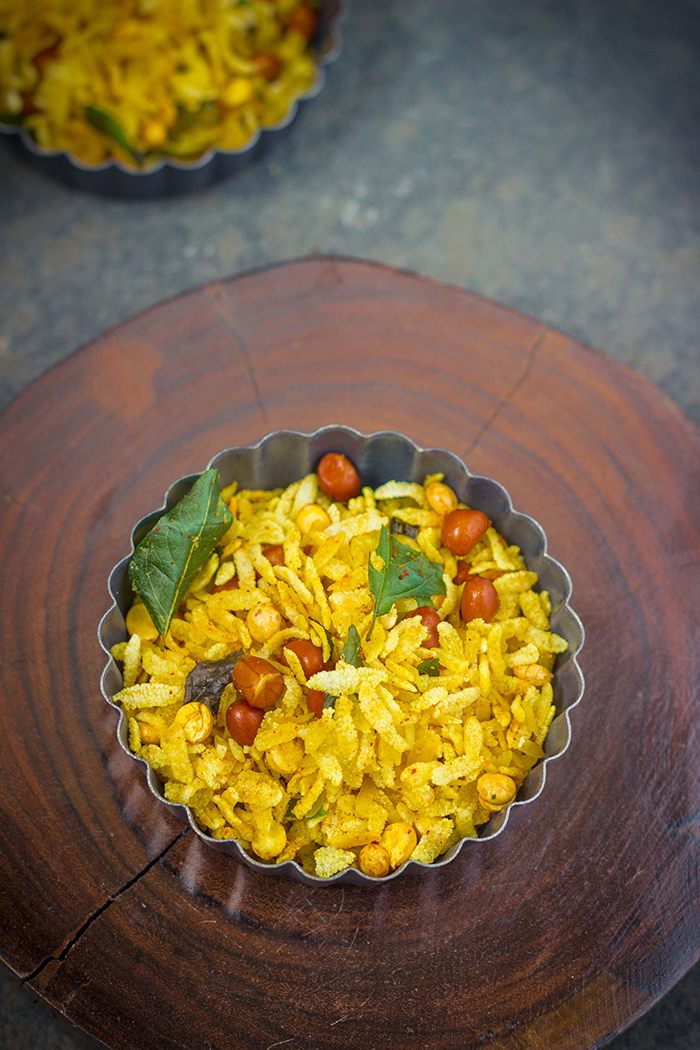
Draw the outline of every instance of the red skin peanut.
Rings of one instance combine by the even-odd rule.
[[[481,619],[488,623],[492,621],[498,610],[500,604],[498,594],[492,582],[480,577],[474,577],[466,583],[463,591],[460,605],[462,617],[466,623],[476,619]]]
[[[480,511],[463,508],[452,511],[446,516],[442,529],[442,543],[456,555],[463,556],[469,553],[480,539],[484,536],[491,523],[487,516]]]
[[[354,466],[348,458],[338,453],[327,453],[320,461],[317,468],[317,474],[321,490],[331,499],[345,503],[350,499],[356,497],[361,492],[361,480]]]

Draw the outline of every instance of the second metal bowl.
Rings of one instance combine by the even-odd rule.
[[[234,174],[262,152],[270,142],[291,125],[303,105],[319,94],[325,82],[325,67],[339,56],[341,45],[340,25],[345,13],[343,0],[320,0],[318,25],[313,44],[318,66],[316,81],[304,94],[291,103],[283,119],[276,125],[261,129],[242,147],[236,150],[211,149],[193,162],[182,162],[165,158],[143,171],[128,167],[118,161],[108,161],[100,165],[89,165],[64,150],[50,150],[39,147],[24,127],[0,122],[0,134],[5,134],[16,152],[36,169],[68,186],[101,195],[135,200],[172,196],[206,188]]]

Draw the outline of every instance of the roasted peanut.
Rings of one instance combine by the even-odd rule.
[[[283,776],[289,777],[295,773],[304,757],[304,745],[300,739],[292,739],[269,749],[265,753],[265,758],[268,765],[273,771]]]
[[[445,516],[457,508],[458,501],[456,495],[450,487],[440,482],[433,482],[425,488],[425,494],[428,504],[434,512],[442,516]]]
[[[442,529],[442,543],[456,555],[463,556],[469,553],[476,544],[485,534],[491,523],[489,518],[483,512],[470,509],[457,509],[452,511],[446,516]]]
[[[143,641],[154,641],[158,638],[159,634],[146,607],[141,602],[133,605],[126,615],[126,625],[130,635],[138,634]]]
[[[317,468],[317,474],[321,490],[331,499],[344,503],[360,494],[361,482],[357,471],[351,461],[343,455],[338,453],[327,453],[320,461]]]
[[[198,702],[192,702],[184,705],[177,713],[175,719],[176,723],[183,727],[185,737],[188,742],[194,744],[200,743],[207,739],[211,733],[213,722],[211,711],[205,704]]]
[[[233,109],[245,105],[253,100],[255,94],[253,85],[249,79],[244,77],[235,77],[226,87],[221,94],[220,98],[222,103],[225,107]]]
[[[513,779],[507,775],[495,773],[484,773],[477,779],[477,790],[481,803],[486,809],[498,810],[504,807],[514,799],[516,792],[516,785]]]
[[[517,665],[512,668],[513,674],[517,677],[532,685],[541,686],[547,683],[551,680],[552,676],[551,672],[539,664],[531,664],[527,665]]]
[[[327,694],[321,690],[308,690],[306,696],[307,709],[318,717],[322,716],[324,708],[326,696]]]
[[[399,868],[410,856],[417,843],[417,838],[415,830],[410,824],[403,822],[398,822],[387,825],[380,839],[380,844],[388,855],[391,869]]]
[[[466,560],[458,563],[457,571],[453,579],[453,583],[457,586],[459,586],[472,578],[470,573],[471,565]]]
[[[160,744],[160,731],[154,726],[148,723],[142,721],[138,721],[139,733],[142,745]]]
[[[320,531],[326,529],[331,523],[331,519],[325,510],[319,504],[306,504],[299,512],[296,519],[296,526],[301,534],[313,531]]]
[[[262,860],[270,860],[279,855],[284,850],[286,843],[286,833],[284,827],[275,821],[272,821],[269,829],[265,831],[257,830],[251,844],[253,850]]]
[[[460,605],[462,617],[465,622],[469,622],[475,619],[480,619],[487,623],[491,622],[499,608],[500,602],[496,589],[491,581],[478,577],[472,577],[465,585],[462,595]]]
[[[318,19],[317,14],[313,7],[307,3],[301,3],[292,13],[287,23],[289,30],[294,30],[300,33],[308,40],[314,35]]]
[[[226,724],[232,738],[239,744],[243,746],[252,746],[265,713],[261,709],[253,708],[243,699],[230,705],[226,713]]]
[[[284,548],[282,544],[276,544],[263,548],[262,553],[269,561],[272,566],[283,566],[285,563]]]
[[[249,611],[246,620],[246,624],[253,639],[258,642],[266,641],[282,629],[283,620],[281,615],[272,604],[260,604]]]
[[[362,848],[359,855],[359,862],[361,870],[366,874],[372,877],[380,878],[385,876],[389,873],[390,867],[390,862],[388,853],[382,846],[377,843],[369,843]]]
[[[265,79],[271,82],[279,78],[282,68],[282,63],[278,56],[273,53],[259,53],[252,60],[257,72]]]
[[[298,657],[305,675],[308,678],[322,670],[324,662],[322,649],[305,639],[291,639],[284,643],[281,659],[281,662],[286,663],[284,652],[288,649]]]
[[[284,681],[282,676],[269,661],[253,656],[245,656],[236,663],[233,672],[233,682],[244,698],[254,708],[267,709],[273,706],[280,698],[284,690]]]

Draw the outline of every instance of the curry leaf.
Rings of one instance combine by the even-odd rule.
[[[370,555],[368,568],[369,586],[375,602],[371,631],[378,616],[388,613],[397,600],[408,598],[431,600],[434,595],[447,593],[442,579],[443,567],[429,560],[421,553],[389,534],[386,527],[382,525],[378,547],[374,555]],[[382,564],[382,569],[376,568],[372,558],[378,558]]]
[[[324,709],[329,708],[334,708],[337,698],[338,697],[331,694],[326,694],[324,701]]]
[[[220,703],[224,689],[232,682],[232,672],[237,662],[244,654],[244,650],[240,649],[221,660],[199,662],[187,676],[185,683],[184,703],[198,701],[207,705],[214,715],[218,714]]]
[[[438,658],[431,658],[425,660],[418,664],[417,669],[420,674],[426,674],[430,676],[439,676],[440,671]]]
[[[348,632],[348,636],[346,642],[341,651],[341,659],[345,662],[357,668],[365,666],[360,654],[360,637],[355,625],[351,625]]]
[[[329,630],[324,627],[322,623],[310,617],[310,621],[316,624],[325,634],[327,639],[331,654],[332,656],[333,650],[333,638]]]
[[[129,567],[129,576],[160,634],[166,634],[174,614],[197,572],[202,566],[233,521],[233,516],[220,498],[218,471],[211,469],[202,473],[188,494],[168,512],[162,516],[137,547]]]
[[[324,806],[323,802],[322,801],[314,812],[299,819],[313,820],[327,815],[327,811]],[[294,809],[300,800],[297,798],[292,798],[285,813],[284,820],[292,820],[297,819],[294,814]]]
[[[121,146],[134,162],[139,165],[143,162],[143,154],[131,145],[123,129],[116,119],[106,112],[92,105],[84,105],[84,114],[87,121],[95,128]]]

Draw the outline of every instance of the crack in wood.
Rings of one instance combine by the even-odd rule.
[[[21,986],[31,982],[41,975],[48,965],[54,962],[62,963],[94,922],[110,908],[113,903],[119,899],[158,863],[162,860],[175,845],[189,832],[190,828],[185,828],[162,850],[134,876],[118,889],[108,896],[101,906],[91,914],[59,953],[48,957],[31,973],[20,981]]]
[[[246,341],[235,320],[225,296],[225,290],[221,284],[217,282],[208,286],[203,289],[205,295],[210,299],[219,315],[233,334],[237,342],[245,363],[258,407],[266,423],[268,419],[267,413],[249,353]]]
[[[535,358],[548,333],[548,329],[543,329],[534,341],[528,352],[528,355],[522,373],[512,386],[505,397],[501,399],[489,417],[480,428],[476,436],[465,454],[465,458],[469,456],[484,435],[493,425],[503,409],[508,405],[530,376]]]

